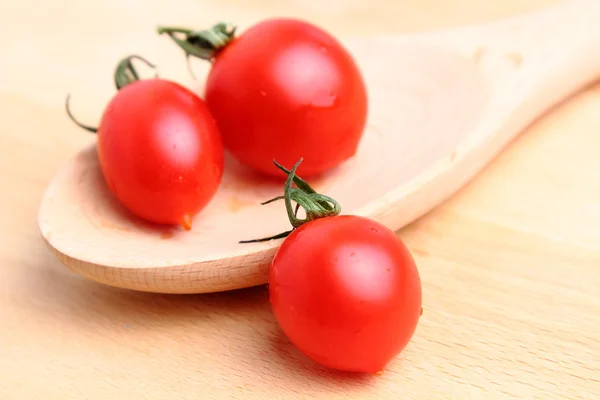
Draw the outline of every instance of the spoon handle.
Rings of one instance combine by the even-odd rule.
[[[473,178],[531,123],[557,104],[600,77],[600,0],[576,0],[561,3],[538,11],[484,24],[404,36],[390,36],[379,38],[387,45],[406,43],[412,45],[419,43],[442,49],[450,53],[459,54],[475,65],[473,79],[478,81],[485,92],[484,103],[481,108],[468,102],[471,93],[458,94],[452,100],[461,105],[449,119],[459,119],[461,115],[478,115],[476,124],[459,144],[424,175],[417,178],[395,197],[389,195],[385,201],[397,205],[381,213],[378,217],[394,227],[401,227],[440,203]],[[439,135],[451,135],[450,131],[441,131]],[[409,218],[408,213],[399,210],[413,210]],[[440,64],[439,69],[451,68]]]
[[[478,65],[487,86],[488,102],[477,126],[456,151],[456,162],[463,156],[468,158],[461,164],[465,171],[477,171],[498,153],[531,123],[555,105],[600,77],[600,0],[576,0],[561,3],[543,10],[487,24],[423,35],[423,40],[458,51]]]
[[[488,84],[495,111],[503,110],[507,113],[517,112],[520,120],[528,120],[537,116],[557,102],[596,79],[600,76],[600,0],[575,0],[561,3],[537,12],[531,13],[481,26],[475,26],[444,33],[432,34],[431,39],[441,44],[449,45],[471,59],[479,65]]]

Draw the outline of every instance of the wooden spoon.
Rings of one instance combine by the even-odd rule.
[[[368,216],[396,231],[437,205],[464,185],[498,154],[524,127],[551,107],[600,75],[600,1],[589,0],[564,3],[540,12],[485,25],[410,36],[390,36],[347,39],[343,41],[359,62],[368,86],[371,107],[367,126],[358,154],[344,165],[311,183],[317,190],[338,200],[345,214]],[[266,283],[270,261],[283,240],[239,245],[240,240],[269,236],[289,229],[283,202],[262,206],[258,203],[282,193],[282,181],[266,180],[250,172],[232,160],[228,160],[222,186],[208,207],[195,218],[192,232],[148,224],[129,215],[110,195],[101,176],[94,148],[87,148],[76,156],[55,178],[45,193],[39,212],[39,225],[42,235],[58,258],[73,271],[104,284],[145,291],[175,293],[196,293],[228,290]]]

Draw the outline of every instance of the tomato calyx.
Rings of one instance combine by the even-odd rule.
[[[190,67],[189,60],[191,56],[212,62],[218,53],[235,37],[236,26],[227,23],[221,22],[206,30],[195,31],[190,29],[175,27],[169,27],[159,26],[157,30],[158,35],[167,34],[185,53],[188,69],[193,77],[194,75]]]
[[[135,59],[140,60],[155,71],[155,78],[158,77],[157,71],[157,67],[141,56],[135,55],[131,55],[126,57],[118,63],[114,75],[114,82],[117,89],[118,90],[131,83],[140,80],[139,75],[132,62]],[[92,133],[97,133],[98,128],[87,125],[80,122],[74,117],[70,109],[70,94],[68,94],[65,102],[65,106],[68,117],[79,127]]]
[[[158,71],[156,65],[152,64],[147,60],[140,56],[136,55],[132,55],[125,58],[119,62],[115,71],[114,78],[115,85],[118,91],[119,90],[128,84],[132,83],[141,79],[140,78],[132,62],[133,58],[139,60],[145,63],[148,67],[152,68],[155,72],[155,79],[158,75]]]
[[[284,195],[273,198],[262,203],[264,205],[280,200],[284,200],[285,202],[288,218],[293,228],[289,230],[276,235],[264,238],[240,241],[242,243],[262,242],[286,237],[295,229],[306,223],[317,219],[339,215],[341,211],[341,207],[339,203],[331,197],[318,193],[303,179],[296,175],[296,171],[303,159],[301,158],[293,167],[290,171],[274,160],[274,165],[288,175],[284,188]],[[296,216],[301,206],[304,209],[306,214],[305,218],[301,219]],[[292,201],[296,203],[295,207],[292,206]],[[293,182],[297,187],[292,187]]]

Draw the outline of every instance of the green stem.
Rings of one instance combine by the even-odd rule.
[[[240,243],[260,242],[287,237],[293,230],[308,222],[318,219],[338,215],[341,211],[340,205],[331,197],[318,193],[307,183],[299,177],[295,175],[296,171],[302,160],[301,158],[289,172],[274,160],[274,164],[280,169],[288,174],[284,188],[284,195],[268,200],[261,204],[267,204],[281,199],[285,200],[286,210],[288,217],[293,229],[276,235],[264,238],[242,241]],[[297,218],[297,213],[301,206],[305,211],[306,215],[304,219]],[[292,183],[295,183],[297,187],[292,187]],[[292,206],[292,202],[296,203],[295,207]]]
[[[68,94],[66,98],[65,105],[66,111],[69,118],[79,127],[92,133],[97,133],[98,129],[95,127],[89,126],[81,123],[75,118],[71,112],[70,107],[70,94]]]
[[[187,35],[193,33],[193,30],[185,28],[173,27],[158,27],[157,31],[159,35],[166,33],[168,34],[175,33],[179,33]]]
[[[294,174],[294,182],[297,186],[299,188],[304,191],[308,193],[316,193],[316,191],[305,181],[301,178]],[[273,161],[276,166],[285,173],[289,175],[292,172],[275,161]],[[329,210],[333,210],[330,204],[326,202],[321,202],[322,206]],[[301,159],[299,162],[303,161]]]
[[[132,62],[132,60],[136,59],[141,61],[151,68],[157,71],[157,67],[142,57],[137,55],[132,55],[127,57],[120,61],[116,68],[114,76],[114,80],[117,90],[119,90],[125,86],[129,84],[139,80],[139,75],[136,70]]]
[[[206,60],[212,61],[219,51],[223,49],[234,38],[236,27],[230,24],[224,23],[218,23],[210,29],[197,31],[179,27],[165,27],[161,26],[157,28],[158,35],[166,34],[184,51],[187,58],[192,56]]]

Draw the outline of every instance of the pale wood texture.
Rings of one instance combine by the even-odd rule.
[[[217,13],[244,23],[265,15],[290,14],[329,24],[337,33],[386,33],[454,25],[507,15],[551,3],[547,1],[386,2],[382,1],[325,2],[321,1],[242,2],[238,0],[206,2],[178,0],[167,4],[156,1],[61,2],[49,3],[26,0],[0,6],[0,101],[3,111],[0,120],[0,222],[0,399],[299,399],[303,398],[428,399],[594,399],[600,396],[600,341],[597,330],[600,307],[600,190],[598,149],[600,145],[600,86],[588,88],[533,125],[463,191],[399,233],[416,256],[424,286],[424,314],[412,343],[381,377],[367,377],[327,372],[309,362],[286,341],[275,324],[264,287],[211,295],[155,295],[114,289],[93,283],[66,270],[46,248],[37,228],[37,211],[43,190],[62,164],[93,138],[81,134],[63,117],[62,96],[71,88],[81,102],[79,114],[91,121],[112,92],[110,77],[100,78],[124,52],[138,51],[152,57],[164,43],[145,39],[158,21],[188,25],[210,23]],[[184,77],[185,67],[174,62],[165,72]]]
[[[600,75],[600,4],[594,0],[579,0],[546,10],[488,24],[434,32],[424,35],[380,35],[342,40],[359,63],[368,87],[370,112],[366,130],[356,155],[341,166],[310,182],[319,191],[335,198],[342,204],[343,213],[370,217],[397,231],[439,204],[466,183],[534,119],[554,104]],[[253,244],[238,244],[239,240],[268,236],[289,229],[281,202],[262,207],[259,202],[281,194],[282,182],[262,179],[229,159],[219,191],[206,209],[195,217],[191,233],[176,228],[151,226],[130,215],[110,196],[100,172],[94,146],[74,157],[52,182],[42,201],[39,217],[41,233],[58,257],[71,269],[94,280],[119,287],[166,293],[200,293],[235,289],[266,283],[270,260],[282,240]],[[169,65],[170,54],[159,54],[160,66]]]

